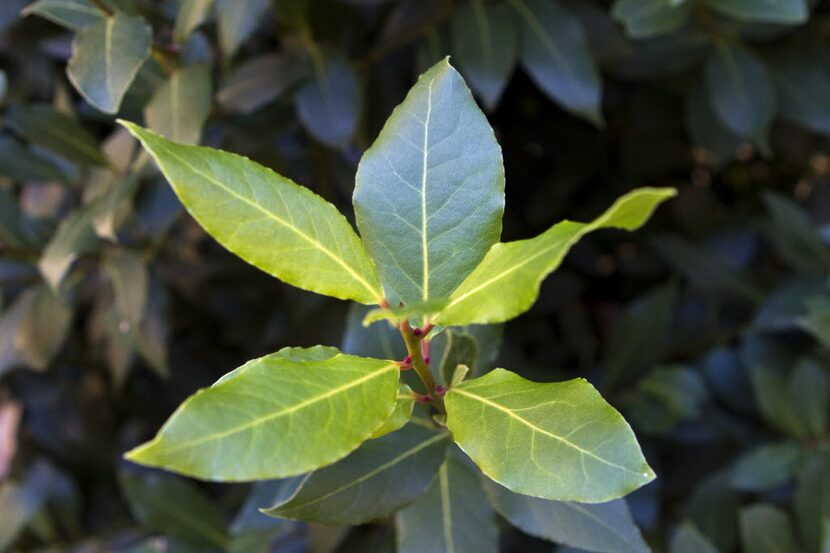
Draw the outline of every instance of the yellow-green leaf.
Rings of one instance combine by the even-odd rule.
[[[379,303],[382,292],[372,263],[352,227],[335,207],[309,190],[244,157],[208,148],[178,144],[129,122],[122,122],[155,159],[181,201],[195,219],[226,248],[246,261],[289,284],[315,292],[366,304]]]
[[[467,381],[450,389],[445,398],[447,425],[454,439],[488,477],[518,493],[546,499],[592,503],[606,502],[621,497],[654,479],[655,475],[644,459],[632,430],[620,414],[606,402],[586,380],[579,379],[558,383],[534,383],[503,369],[495,369],[483,377]]]
[[[332,353],[331,348],[292,348],[251,361],[210,388],[202,389],[184,402],[165,424],[154,439],[127,453],[129,460],[145,465],[159,467],[190,476],[219,481],[240,481],[279,478],[301,474],[334,462],[348,454],[369,437],[388,419],[396,404],[399,370],[395,362]]]
[[[676,190],[668,188],[642,188],[625,195],[599,217],[590,223],[566,221],[558,223],[542,234],[532,239],[497,244],[492,247],[481,262],[450,296],[450,300],[445,309],[435,317],[435,322],[444,326],[502,322],[514,318],[530,308],[538,296],[541,282],[560,265],[565,255],[585,234],[598,229],[611,228],[635,230],[645,223],[659,204],[676,194]]]

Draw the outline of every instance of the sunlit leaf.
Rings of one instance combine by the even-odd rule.
[[[621,497],[654,479],[655,475],[644,459],[633,433],[621,415],[609,405],[587,381],[579,379],[559,383],[541,384],[532,382],[503,369],[495,369],[483,377],[466,381],[450,390],[446,395],[447,425],[454,439],[487,476],[514,492],[547,499],[599,503]]]
[[[390,416],[396,402],[399,367],[396,363],[327,352],[321,361],[314,347],[306,356],[301,348],[294,348],[288,352],[273,354],[251,361],[212,387],[201,390],[184,402],[165,424],[154,439],[128,453],[127,458],[135,462],[205,479],[224,481],[237,481],[287,477],[310,471],[344,457],[370,436]],[[236,405],[233,410],[225,409],[226,405]],[[241,458],[239,451],[247,451]]]
[[[373,265],[353,229],[336,208],[306,188],[302,187],[264,167],[238,155],[202,147],[176,144],[131,123],[123,122],[153,156],[184,205],[198,222],[223,245],[246,261],[292,285],[324,294],[368,304],[377,303],[382,296]]]
[[[538,297],[541,282],[560,265],[564,257],[573,245],[589,232],[605,228],[617,228],[634,231],[645,223],[660,203],[675,195],[674,189],[643,188],[630,193],[621,198],[602,215],[590,223],[562,221],[535,238],[494,245],[475,269],[452,293],[447,306],[434,320],[444,326],[502,322],[514,318],[529,309]]]

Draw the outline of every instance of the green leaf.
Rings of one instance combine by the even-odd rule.
[[[825,135],[830,135],[830,76],[823,65],[813,60],[821,59],[822,53],[819,49],[788,50],[782,55],[773,57],[771,61],[771,69],[777,88],[781,118]]]
[[[541,282],[558,267],[569,250],[581,237],[592,231],[605,228],[618,228],[626,230],[635,230],[644,224],[659,204],[676,194],[675,189],[661,188],[643,188],[634,191],[617,200],[606,212],[590,223],[580,223],[569,221],[560,222],[542,234],[532,239],[497,244],[492,247],[478,266],[451,294],[448,306],[436,317],[435,322],[445,326],[478,323],[495,323],[509,320],[528,310],[538,297]]]
[[[744,551],[755,553],[797,553],[801,550],[796,543],[791,523],[787,514],[779,508],[763,504],[757,504],[740,509],[740,527]]]
[[[326,49],[314,58],[315,66],[314,76],[295,92],[295,104],[298,117],[311,134],[323,143],[333,147],[344,147],[352,137],[357,127],[360,111],[359,85],[356,73],[345,58],[340,54]]]
[[[732,468],[731,485],[739,490],[750,492],[762,492],[784,484],[793,477],[803,461],[805,452],[798,442],[778,442],[780,443],[767,444],[754,448],[741,456]]]
[[[343,351],[348,354],[370,357],[402,360],[407,353],[405,346],[398,330],[387,324],[381,324],[364,327],[362,322],[369,309],[358,304],[350,304],[342,345]]]
[[[452,23],[453,50],[461,70],[471,87],[482,100],[488,110],[493,110],[497,105],[517,62],[518,54],[518,33],[512,16],[507,6],[499,4],[486,4],[481,0],[472,0],[456,10]]]
[[[366,314],[362,322],[363,326],[367,327],[378,321],[388,321],[394,324],[398,324],[406,320],[431,318],[442,310],[447,305],[447,300],[443,299],[433,299],[420,302],[415,302],[405,306],[399,307],[392,307],[373,309]]]
[[[47,286],[40,285],[34,288],[34,297],[27,314],[21,322],[16,339],[16,346],[20,352],[21,359],[34,369],[45,370],[60,350],[65,340],[71,325],[73,312],[70,306]]]
[[[117,243],[117,228],[122,210],[125,205],[135,194],[139,187],[140,181],[136,174],[129,174],[124,178],[112,181],[107,189],[95,198],[95,212],[92,223],[94,230],[99,237]]]
[[[808,10],[805,0],[703,0],[708,6],[722,14],[740,21],[785,24],[791,25],[806,22],[808,18]]]
[[[215,0],[182,0],[177,12],[173,34],[173,39],[176,44],[182,45],[186,43],[192,32],[205,22],[209,16]]]
[[[499,237],[504,206],[504,175],[500,149],[488,122],[475,103],[462,78],[444,59],[423,74],[402,103],[391,115],[373,146],[366,151],[358,167],[354,200],[357,222],[368,250],[376,262],[390,304],[411,303],[446,297],[476,265]]]
[[[687,94],[685,114],[685,123],[694,145],[703,148],[713,159],[713,164],[717,168],[732,160],[743,142],[741,138],[737,136],[722,123],[715,113],[707,98],[702,86],[698,86]]]
[[[47,105],[37,104],[12,106],[8,111],[6,120],[14,130],[31,142],[39,145],[71,161],[83,164],[98,165],[107,165],[108,163],[91,134],[76,120],[62,113]]]
[[[183,144],[194,144],[199,142],[203,126],[211,109],[212,99],[212,84],[208,66],[199,64],[186,67],[178,70],[158,88],[145,109],[145,119],[148,127],[172,141]]]
[[[71,82],[87,102],[103,112],[113,114],[118,112],[122,99],[144,61],[149,57],[152,35],[152,29],[142,17],[118,13],[99,22],[86,26],[79,31],[73,42],[73,52],[67,66],[67,74]]]
[[[650,551],[634,521],[624,500],[617,500],[600,504],[586,504],[546,500],[518,494],[494,483],[488,483],[485,488],[496,510],[512,524],[524,532],[537,537],[584,550],[607,553],[649,553]]]
[[[36,289],[30,288],[20,293],[11,304],[6,306],[0,319],[0,376],[17,365],[23,362],[17,338],[20,333],[22,325],[32,310],[37,293]]]
[[[746,276],[738,273],[720,257],[703,247],[691,243],[686,239],[673,234],[662,234],[651,240],[651,244],[658,253],[662,257],[679,272],[683,274],[697,286],[704,291],[711,293],[722,291],[751,302],[757,302],[763,300],[763,295],[749,280]]]
[[[794,267],[804,272],[826,274],[830,267],[830,249],[823,241],[817,225],[799,205],[782,195],[772,192],[767,192],[764,196],[764,202],[772,218],[772,227],[768,235],[775,245],[778,253],[788,261]]]
[[[104,20],[106,14],[96,7],[91,0],[39,0],[29,5],[23,10],[22,16],[37,15],[74,31],[78,31],[84,27]]]
[[[629,304],[614,325],[609,337],[605,342],[603,384],[606,389],[610,389],[621,382],[634,376],[633,371],[639,368],[647,368],[661,358],[665,341],[672,319],[678,295],[677,285],[673,281],[658,286],[639,297]]]
[[[729,130],[742,138],[752,140],[763,150],[769,150],[768,134],[775,112],[775,90],[768,70],[763,62],[747,49],[737,44],[721,45],[706,64],[705,79],[709,100],[719,118]]]
[[[68,177],[50,161],[26,148],[15,139],[7,136],[1,136],[0,141],[0,174],[20,182],[58,181],[65,182]]]
[[[48,498],[50,484],[55,484],[51,481],[53,472],[48,465],[40,462],[29,469],[20,482],[5,478],[0,487],[0,511],[3,515],[0,519],[0,550],[7,551],[14,542],[17,536],[25,527],[43,506]]]
[[[521,63],[542,91],[569,111],[597,125],[602,125],[603,119],[601,111],[601,78],[596,64],[592,57],[585,32],[579,19],[556,2],[548,0],[507,0],[519,15],[523,25],[521,41]]]
[[[828,417],[830,417],[830,377],[824,367],[813,359],[804,359],[796,365],[795,369],[788,382],[789,395],[800,420],[813,438],[820,439],[827,434],[828,427]]]
[[[729,485],[728,476],[724,473],[717,473],[708,478],[695,490],[690,499],[688,509],[690,518],[698,529],[721,551],[733,551],[737,538],[737,511],[739,504],[739,498]]]
[[[830,349],[830,298],[821,297],[817,297],[806,302],[807,312],[804,316],[799,318],[797,321],[798,326],[810,334],[826,349]]]
[[[616,0],[612,8],[612,16],[624,26],[627,35],[636,39],[644,39],[656,37],[676,30],[687,22],[692,11],[693,2],[686,0]]]
[[[359,524],[387,516],[425,492],[434,479],[437,471],[444,459],[448,435],[414,424],[409,424],[401,429],[378,439],[367,442],[356,451],[344,459],[307,477],[297,492],[285,501],[262,511],[272,516],[310,521],[330,525],[348,525]]]
[[[180,478],[156,472],[145,474],[126,472],[121,475],[121,485],[132,512],[144,527],[208,550],[225,550],[229,541],[223,520],[214,502],[191,483]]]
[[[154,439],[128,453],[128,460],[151,466],[161,467],[190,476],[219,481],[237,481],[287,477],[310,471],[338,460],[352,451],[384,423],[395,407],[399,369],[397,363],[340,354],[319,359],[320,349],[312,348],[306,356],[301,348],[293,348],[287,352],[280,352],[250,361],[226,378],[196,393],[183,403],[165,424]],[[249,452],[242,458],[238,457],[239,450]],[[228,405],[236,405],[233,410],[224,409]]]
[[[795,497],[795,509],[798,525],[806,546],[807,553],[826,553],[826,549],[821,546],[825,539],[825,523],[830,517],[830,459],[826,454],[815,458],[800,475]]]
[[[604,401],[597,391],[585,380],[579,379],[558,383],[541,384],[528,381],[504,369],[496,369],[483,377],[466,381],[446,394],[447,425],[454,439],[487,476],[515,492],[545,499],[597,503],[619,498],[654,479],[655,475],[644,459],[633,432],[620,414]]]
[[[240,46],[256,29],[259,24],[265,19],[265,14],[270,6],[268,0],[250,0],[246,2],[240,2],[236,0],[216,0],[216,12],[220,47],[224,57],[228,59],[233,57]]]
[[[367,304],[378,303],[383,296],[373,265],[352,228],[336,208],[309,190],[241,156],[208,148],[176,144],[131,123],[122,122],[153,156],[182,202],[196,220],[227,249],[264,271],[292,285],[319,293]]]
[[[397,538],[397,552],[402,553],[497,553],[499,532],[494,513],[482,488],[480,478],[468,467],[450,454],[446,461],[439,469],[437,478],[427,493],[412,504],[398,512],[395,518]]]
[[[98,204],[93,203],[79,208],[63,219],[44,250],[38,263],[38,267],[46,280],[54,290],[58,290],[66,274],[77,259],[96,250],[100,244],[100,240],[95,233],[93,226],[93,221],[97,214]]]
[[[685,522],[674,534],[671,542],[670,553],[719,553],[718,549],[690,522]]]
[[[809,432],[799,413],[799,409],[796,405],[801,399],[793,398],[789,391],[789,383],[782,371],[770,364],[752,363],[749,367],[749,373],[752,386],[760,412],[770,425],[790,436],[798,438],[805,438],[809,437]],[[772,360],[766,362],[771,363]]]
[[[371,438],[378,438],[395,431],[407,424],[411,418],[414,406],[415,397],[411,387],[400,381],[397,399],[393,412],[379,428],[372,434]]]
[[[475,337],[461,329],[447,329],[432,341],[432,366],[437,368],[439,379],[446,387],[450,385],[458,365],[465,365],[474,370],[470,376],[475,376],[480,352],[479,344]]]
[[[250,114],[278,99],[307,75],[306,61],[289,52],[281,52],[249,58],[230,74],[217,94],[217,101],[227,110],[244,114]]]

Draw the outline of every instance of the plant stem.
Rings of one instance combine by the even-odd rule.
[[[413,331],[408,322],[405,321],[400,324],[400,331],[406,345],[407,351],[412,360],[412,366],[415,371],[427,389],[429,395],[432,399],[432,402],[441,413],[445,413],[443,398],[436,393],[436,384],[430,368],[424,360],[421,349],[421,340],[426,338],[427,332],[420,336],[416,336]]]

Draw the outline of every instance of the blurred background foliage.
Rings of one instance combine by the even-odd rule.
[[[562,218],[587,219],[635,185],[677,186],[682,193],[637,235],[603,232],[584,241],[544,285],[540,301],[529,314],[506,325],[497,364],[543,382],[585,375],[632,423],[660,479],[627,498],[632,514],[655,552],[823,553],[830,550],[830,289],[830,155],[830,3],[811,0],[172,0],[1,0],[0,13],[0,551],[120,551],[385,552],[394,550],[394,534],[388,522],[342,530],[276,521],[256,513],[269,497],[269,486],[203,484],[126,465],[119,454],[152,434],[181,400],[246,360],[291,345],[329,344],[357,351],[370,339],[344,303],[292,289],[251,268],[216,245],[186,214],[147,158],[114,122],[116,116],[140,122],[181,142],[199,142],[246,155],[304,184],[349,213],[356,162],[422,69],[450,54],[489,116],[503,150],[508,181],[504,239],[531,237]],[[551,552],[555,545],[504,526],[500,545],[504,552]]]

